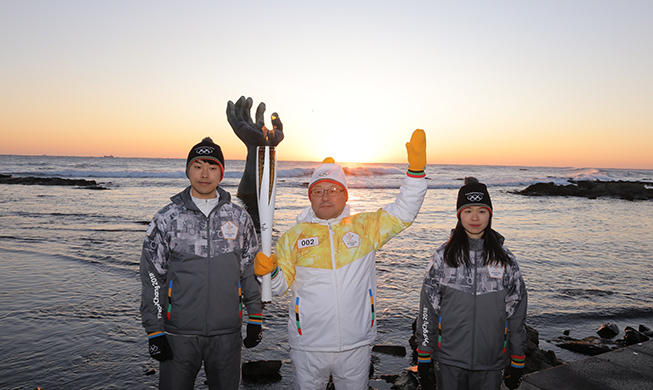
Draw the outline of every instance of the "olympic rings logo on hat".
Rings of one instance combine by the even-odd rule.
[[[200,155],[209,155],[213,153],[214,149],[213,147],[207,146],[200,146],[202,147],[197,147],[195,150],[196,153]]]
[[[471,202],[480,202],[482,199],[483,201],[484,194],[481,192],[470,192],[465,194],[467,199]]]
[[[316,178],[317,179],[327,176],[329,176],[331,173],[331,171],[324,171],[326,172],[322,172],[322,173],[317,175]]]

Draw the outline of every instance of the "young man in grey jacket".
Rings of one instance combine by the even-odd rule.
[[[143,325],[148,335],[150,356],[160,361],[159,389],[193,389],[197,374],[203,363],[210,389],[238,389],[241,377],[241,332],[243,303],[248,313],[247,337],[242,341],[247,348],[257,345],[261,338],[262,307],[259,284],[253,272],[253,261],[259,249],[254,225],[250,216],[245,210],[231,202],[230,194],[218,186],[224,176],[224,159],[220,147],[207,137],[191,149],[187,158],[186,173],[191,185],[171,198],[172,202],[156,213],[146,232],[140,263],[142,286],[141,312]]]

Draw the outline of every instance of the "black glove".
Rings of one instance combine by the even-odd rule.
[[[418,363],[418,373],[419,375],[421,388],[424,390],[435,390],[435,375],[433,361],[428,363]]]
[[[246,336],[243,343],[246,348],[250,348],[254,347],[258,345],[262,339],[262,327],[260,324],[256,324],[248,323],[247,325]]]
[[[435,390],[435,373],[434,366],[431,355],[431,352],[426,352],[421,350],[417,347],[416,351],[418,359],[418,370],[420,385],[423,390]]]
[[[156,332],[148,335],[149,349],[149,353],[151,357],[159,361],[169,360],[173,358],[173,354],[170,346],[166,337],[165,333],[161,332]]]
[[[246,98],[242,96],[234,103],[229,100],[226,112],[228,121],[236,135],[248,146],[276,146],[284,139],[283,126],[276,112],[272,114],[272,122],[273,128],[269,129],[265,126],[264,119],[264,113],[266,108],[265,103],[260,103],[256,110],[256,122],[252,121],[250,110],[253,104],[252,98]]]
[[[508,367],[504,372],[504,384],[511,390],[517,389],[522,381],[523,368]]]

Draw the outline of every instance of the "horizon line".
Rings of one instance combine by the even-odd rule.
[[[496,164],[471,164],[449,163],[427,163],[427,165],[454,166],[485,166],[508,167],[521,167],[544,168],[560,168],[583,169],[603,169],[626,170],[653,170],[653,168],[619,168],[609,167],[587,166],[560,165],[556,166],[552,165],[518,165]],[[0,153],[0,156],[27,157],[57,157],[80,158],[91,158],[130,159],[171,159],[184,160],[184,157],[131,157],[107,155],[101,156],[60,155],[38,154],[31,155],[25,154],[10,154]],[[351,161],[336,162],[340,164],[408,164],[408,162],[373,162]],[[321,164],[321,161],[298,160],[286,159],[280,159],[276,161],[288,162],[311,163]],[[225,158],[225,161],[246,161],[246,159],[229,159]]]

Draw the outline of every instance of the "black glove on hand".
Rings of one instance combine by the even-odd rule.
[[[271,115],[273,129],[268,129],[264,124],[265,103],[260,103],[257,108],[255,116],[256,122],[252,121],[250,110],[253,104],[252,98],[246,98],[242,96],[234,103],[229,100],[226,112],[228,121],[236,135],[248,146],[276,146],[284,139],[283,126],[281,120],[276,112]]]
[[[418,363],[418,373],[419,375],[421,388],[424,390],[435,390],[435,377],[433,361],[428,363]]]
[[[247,325],[246,336],[243,343],[246,348],[250,348],[254,347],[258,345],[262,339],[262,325],[249,323]]]
[[[149,353],[151,357],[159,361],[169,360],[173,358],[172,350],[170,346],[166,337],[165,333],[161,332],[155,332],[148,335],[149,349]]]
[[[508,367],[504,373],[504,384],[511,390],[517,389],[522,381],[523,368]]]

